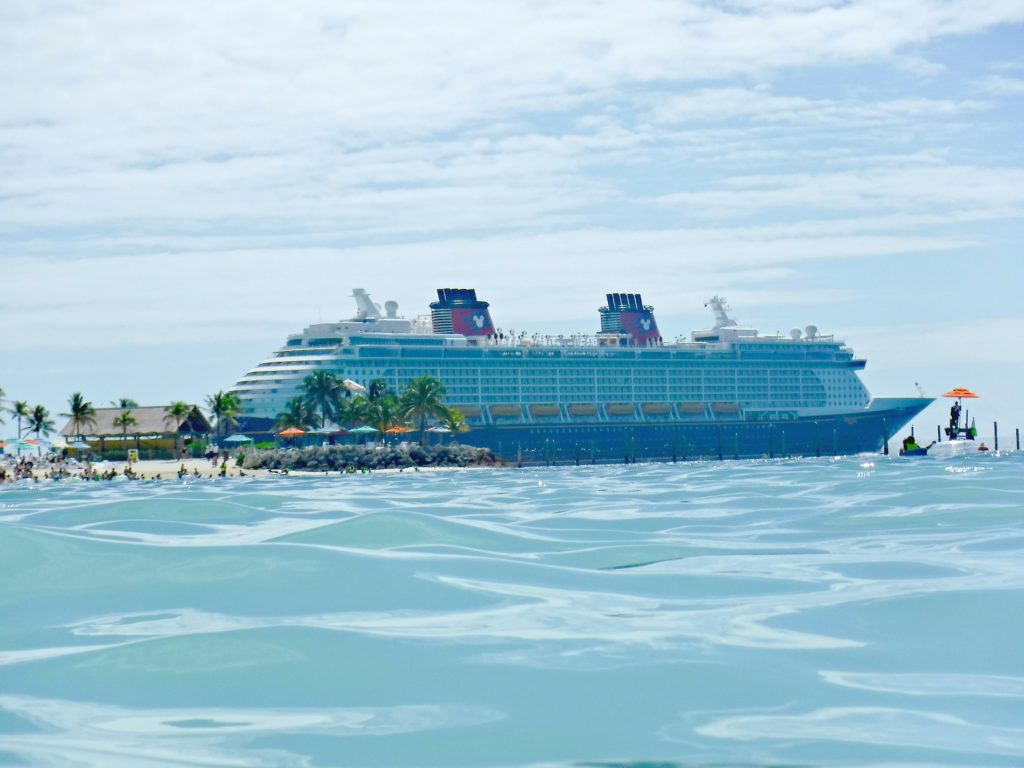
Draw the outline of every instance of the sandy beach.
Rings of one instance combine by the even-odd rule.
[[[202,458],[191,458],[184,460],[142,460],[132,463],[133,471],[143,479],[176,479],[178,472],[183,465],[188,474],[194,476],[196,472],[202,477],[216,478],[221,476],[221,462],[214,466],[209,459]],[[225,476],[230,477],[248,476],[263,477],[271,473],[265,469],[250,469],[244,470],[237,466],[235,460],[232,458],[227,460],[227,470]],[[112,464],[121,473],[124,467],[123,463]]]
[[[178,472],[183,466],[189,476],[214,479],[222,477],[220,461],[215,467],[207,458],[190,458],[183,460],[141,460],[131,463],[131,470],[139,480],[171,480],[178,479]],[[32,476],[39,481],[49,480],[56,473],[63,471],[64,479],[78,479],[86,469],[85,462],[51,463],[39,457],[25,456],[24,458],[33,463]],[[268,469],[241,469],[233,459],[229,459],[224,477],[264,477],[272,473]],[[90,464],[89,467],[102,475],[113,469],[118,476],[123,476],[128,465],[124,462],[99,461]],[[14,477],[13,465],[9,464],[5,468],[9,479]]]
[[[234,459],[229,459],[226,473],[221,476],[221,462],[216,467],[206,458],[191,458],[184,460],[140,460],[130,464],[138,480],[177,480],[179,471],[183,465],[189,477],[211,479],[250,477],[318,477],[384,473],[389,474],[423,472],[434,472],[491,469],[496,468],[479,466],[463,467],[438,466],[376,469],[352,473],[294,470],[286,472],[263,469],[243,469],[237,466]],[[39,481],[47,481],[51,479],[50,475],[58,465],[36,461],[31,474]],[[124,476],[125,462],[95,462],[90,466],[102,475],[112,469],[120,476]],[[67,474],[66,479],[78,479],[84,470],[84,464],[71,464],[66,466]],[[8,467],[8,478],[14,476]]]

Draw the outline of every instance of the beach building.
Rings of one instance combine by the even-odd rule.
[[[125,458],[129,449],[134,449],[140,459],[170,458],[177,456],[183,447],[187,447],[197,440],[205,441],[212,431],[212,426],[198,407],[193,405],[187,415],[180,419],[169,416],[166,406],[142,406],[125,409],[115,407],[95,409],[94,423],[82,426],[80,431],[70,419],[60,431],[61,437],[70,442],[80,437],[90,445],[92,452],[99,456],[121,459]],[[128,414],[127,424],[122,425],[121,419],[124,414]]]

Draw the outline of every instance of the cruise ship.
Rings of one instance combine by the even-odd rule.
[[[933,399],[921,397],[871,397],[857,374],[866,365],[848,346],[811,326],[782,335],[763,335],[734,321],[725,302],[717,296],[707,302],[715,317],[713,326],[672,341],[661,338],[653,309],[636,293],[608,293],[598,312],[599,330],[592,334],[533,336],[495,327],[488,302],[478,299],[475,289],[441,288],[427,316],[411,319],[399,316],[397,302],[374,303],[364,289],[353,290],[357,313],[349,320],[308,326],[231,387],[241,403],[240,428],[251,433],[269,432],[290,398],[302,393],[302,380],[316,369],[328,369],[341,378],[365,385],[380,378],[396,393],[417,376],[435,376],[446,388],[446,404],[461,409],[471,430],[458,436],[459,442],[490,448],[507,459],[528,462],[597,462],[672,459],[837,455],[877,451]]]

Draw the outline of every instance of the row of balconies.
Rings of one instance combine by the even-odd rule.
[[[700,402],[691,401],[678,403],[658,402],[631,403],[625,402],[560,404],[554,403],[471,405],[455,405],[465,416],[471,425],[519,423],[541,423],[620,422],[736,420],[743,417],[742,408],[736,402]]]

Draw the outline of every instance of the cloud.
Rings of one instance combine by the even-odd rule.
[[[1015,78],[1002,75],[991,75],[984,78],[980,81],[980,89],[986,93],[1002,96],[1017,96],[1024,95],[1024,78]]]
[[[1017,0],[866,0],[840,3],[808,0],[502,2],[489,4],[306,0],[296,3],[186,0],[166,6],[80,0],[7,3],[0,29],[0,232],[0,324],[18,331],[0,335],[4,350],[47,347],[277,339],[316,318],[348,314],[347,287],[359,283],[413,313],[422,311],[434,286],[474,284],[499,306],[542,323],[591,322],[591,303],[619,285],[649,292],[663,315],[699,305],[709,291],[728,290],[746,302],[803,301],[814,295],[849,301],[863,290],[818,275],[826,266],[884,258],[893,264],[942,253],[978,251],[1020,220],[1024,171],[987,142],[999,109],[935,42],[1021,22],[1024,9]]]
[[[981,320],[961,319],[954,323],[903,323],[896,321],[884,327],[850,329],[849,335],[857,339],[858,350],[878,363],[876,367],[887,369],[904,369],[922,366],[948,366],[953,370],[963,370],[965,366],[997,363],[1024,364],[1024,349],[1017,345],[1006,345],[1006,339],[1020,337],[1024,332],[1024,316],[1003,314]]]
[[[26,202],[21,214],[34,223],[29,209],[48,215],[84,208],[98,189],[142,186],[132,206],[119,197],[96,202],[133,218],[142,210],[155,217],[180,184],[199,178],[222,180],[218,205],[229,217],[231,185],[242,182],[296,194],[302,200],[319,199],[317,181],[332,181],[332,165],[343,175],[349,154],[399,141],[426,141],[514,115],[556,114],[604,100],[642,83],[693,83],[827,63],[874,61],[943,36],[963,34],[1024,18],[1020,3],[914,0],[897,4],[877,1],[834,6],[804,2],[711,5],[693,2],[566,2],[550,7],[525,1],[483,6],[451,2],[424,4],[357,2],[343,5],[313,0],[285,7],[232,2],[211,6],[194,0],[164,7],[88,2],[21,4],[10,10],[0,35],[0,64],[8,74],[0,86],[6,115],[0,127],[0,169],[5,179],[19,181],[2,194]]]
[[[982,211],[993,218],[1020,218],[1024,213],[1024,168],[992,168],[963,165],[927,164],[902,167],[875,167],[861,171],[743,176],[720,179],[713,189],[668,194],[657,199],[662,205],[698,207],[735,216],[765,210],[791,208],[856,212],[879,210],[884,212],[954,210]]]
[[[39,345],[76,347],[187,343],[199,337],[205,342],[278,339],[311,323],[322,310],[327,321],[351,315],[348,287],[358,285],[370,289],[377,300],[397,298],[408,316],[425,313],[434,287],[471,284],[495,305],[494,314],[501,324],[535,321],[548,326],[583,319],[590,324],[591,306],[617,285],[634,285],[648,294],[665,316],[695,310],[713,292],[729,289],[747,306],[807,299],[811,289],[768,290],[763,286],[792,277],[791,268],[838,258],[857,259],[937,252],[964,247],[969,241],[937,236],[905,236],[867,230],[830,232],[825,224],[819,228],[793,227],[706,228],[654,230],[579,229],[539,235],[509,235],[342,248],[277,248],[155,254],[147,258],[144,278],[138,274],[138,257],[133,255],[81,258],[69,273],[68,263],[58,258],[24,258],[10,263],[7,301],[0,303],[0,325],[18,324],[19,332],[0,336],[0,349],[28,349]],[[49,286],[42,301],[35,287]],[[850,298],[837,287],[830,296]],[[75,334],[64,332],[72,318]],[[392,276],[403,276],[396,286]]]
[[[813,99],[801,96],[777,96],[764,89],[732,87],[699,90],[674,96],[659,102],[651,111],[651,120],[663,123],[679,123],[747,119],[760,123],[790,123],[808,127],[831,125],[849,129],[975,111],[986,107],[983,102],[942,99],[909,98],[875,101],[855,100]]]

